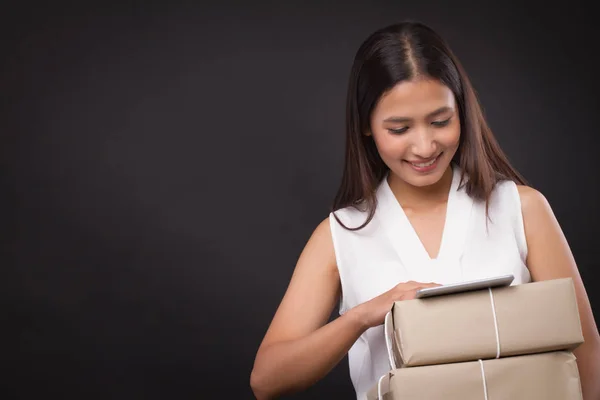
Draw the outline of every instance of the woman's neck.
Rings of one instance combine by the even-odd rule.
[[[409,184],[398,177],[390,171],[388,178],[388,183],[397,200],[402,207],[411,208],[425,208],[447,202],[453,178],[453,172],[450,164],[439,181],[432,185],[421,187],[414,186]]]

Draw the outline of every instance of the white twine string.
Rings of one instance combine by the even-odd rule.
[[[393,346],[393,337],[389,336],[387,332],[391,332],[389,325],[391,319],[392,319],[391,315],[391,311],[389,311],[384,320],[384,335],[386,343],[388,354],[389,363],[392,370],[397,368],[394,355]]]
[[[493,294],[491,288],[488,288],[491,303],[494,322],[496,338],[497,350],[496,355],[496,359],[500,358],[500,346],[499,333],[497,319],[496,311],[495,306]]]
[[[381,376],[378,381],[378,400],[383,400],[382,387],[382,382],[384,378],[385,378],[387,374]]]
[[[482,376],[484,393],[484,399],[487,400],[488,400],[488,396],[487,389],[485,374],[483,362],[480,358],[478,361],[479,361]]]

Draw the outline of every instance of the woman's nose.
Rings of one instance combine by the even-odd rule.
[[[412,146],[412,151],[414,155],[418,157],[423,159],[427,159],[431,158],[436,155],[437,149],[437,144],[431,132],[426,128],[421,128],[413,131],[414,136]]]

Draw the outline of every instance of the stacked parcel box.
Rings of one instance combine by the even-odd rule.
[[[582,399],[579,375],[573,350],[583,342],[583,338],[573,281],[567,278],[397,302],[386,318],[386,333],[391,369],[368,393],[368,400],[409,400],[413,399],[442,400],[553,400]]]

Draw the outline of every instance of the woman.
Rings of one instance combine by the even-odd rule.
[[[527,186],[505,157],[485,121],[473,89],[462,67],[442,39],[428,27],[418,23],[406,22],[375,31],[359,48],[351,73],[347,101],[347,140],[344,173],[332,212],[314,231],[299,259],[288,288],[258,351],[251,377],[251,385],[257,399],[268,399],[307,388],[323,378],[348,352],[351,378],[359,400],[365,398],[366,393],[389,368],[382,326],[385,315],[395,301],[413,299],[418,288],[513,273],[516,284],[566,277],[574,279],[585,343],[575,351],[585,400],[598,400],[600,396],[600,340],[586,292],[571,252],[549,205],[541,193]],[[328,324],[328,317],[339,300],[341,316]]]

